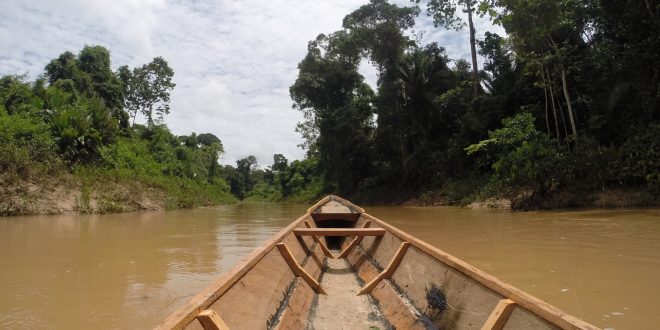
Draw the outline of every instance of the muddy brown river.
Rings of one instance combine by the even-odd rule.
[[[0,218],[0,329],[116,329],[151,328],[281,228],[305,212],[308,205],[278,204],[239,204],[180,211],[107,215],[79,215]],[[450,207],[422,208],[388,207],[365,207],[368,212],[494,275],[499,278],[602,328],[623,329],[657,329],[660,320],[660,210],[597,210],[514,213],[506,211],[474,210]]]

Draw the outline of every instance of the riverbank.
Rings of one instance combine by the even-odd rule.
[[[412,198],[403,203],[404,206],[434,206],[457,205],[474,209],[507,209],[520,211],[588,208],[603,208],[607,209],[660,207],[660,195],[649,188],[643,187],[612,188],[604,190],[582,190],[572,189],[560,190],[548,193],[542,193],[529,189],[519,189],[505,193],[497,194],[475,194],[468,196],[457,197],[448,195],[442,190],[435,192],[429,192],[422,194],[418,197]]]
[[[210,183],[196,181],[185,178],[163,176],[152,178],[121,175],[112,171],[99,169],[81,169],[72,173],[64,172],[38,176],[32,176],[27,180],[8,175],[0,176],[0,216],[33,215],[79,213],[116,213],[147,210],[165,210],[234,203],[237,199],[229,193],[227,189]]]

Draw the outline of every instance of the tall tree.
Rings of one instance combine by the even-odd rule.
[[[431,170],[427,165],[431,163],[430,157],[440,149],[438,145],[445,142],[447,130],[443,128],[442,117],[443,113],[436,107],[436,97],[449,90],[452,86],[451,75],[447,64],[449,60],[445,54],[445,50],[434,43],[432,43],[423,48],[415,48],[401,56],[401,61],[397,75],[398,93],[397,103],[399,118],[392,127],[379,126],[378,131],[396,131],[396,143],[398,147],[401,167],[401,180],[415,186],[420,178],[427,178],[436,170]]]
[[[467,14],[471,55],[473,87],[475,97],[479,93],[480,85],[478,66],[477,62],[476,39],[476,32],[473,21],[473,17],[475,13],[480,1],[474,0],[430,0],[427,4],[427,11],[429,15],[433,17],[435,27],[440,26],[458,31],[462,30],[465,26],[465,22],[457,15],[457,11],[460,7],[463,12]],[[421,0],[412,0],[419,4]]]
[[[373,167],[374,171],[386,173],[378,176],[384,177],[391,175],[398,177],[402,172],[406,172],[403,164],[407,164],[408,150],[401,148],[401,143],[406,139],[400,126],[404,116],[400,96],[401,86],[399,78],[403,55],[408,48],[415,47],[415,42],[404,32],[414,26],[415,20],[420,10],[415,7],[400,7],[383,0],[374,0],[346,16],[343,22],[344,29],[360,48],[360,55],[367,57],[378,69],[377,96],[372,99],[373,109],[377,122],[372,143],[375,157],[387,160]],[[396,142],[392,141],[395,137]]]
[[[243,198],[252,188],[254,184],[253,178],[251,176],[254,171],[257,167],[257,161],[255,156],[251,155],[247,157],[236,161],[237,166],[236,169],[238,173],[240,186],[241,198]]]
[[[113,73],[111,69],[110,52],[105,48],[101,46],[85,46],[78,56],[77,64],[80,70],[88,74],[91,80],[92,86],[94,90],[105,102],[107,107],[114,109],[122,109],[123,97],[121,83],[117,76]]]
[[[63,53],[57,58],[52,60],[45,68],[48,80],[51,85],[56,85],[67,88],[68,92],[74,92],[80,95],[90,97],[99,96],[104,102],[105,106],[109,108],[111,113],[119,122],[121,127],[125,130],[128,125],[128,119],[123,109],[123,92],[120,79],[111,69],[110,52],[105,48],[101,46],[85,46],[77,56],[68,51]],[[65,87],[73,85],[73,88]]]
[[[563,95],[573,137],[577,138],[578,134],[577,123],[578,119],[574,103],[575,86],[570,86],[569,82],[576,82],[571,77],[577,62],[584,59],[579,54],[587,50],[587,46],[585,42],[589,37],[591,28],[594,24],[593,17],[587,14],[593,9],[594,1],[587,1],[567,0],[563,1],[547,0],[499,0],[497,4],[503,8],[498,20],[511,35],[511,40],[516,51],[526,64],[538,70],[546,71],[547,83],[550,89],[554,87],[553,81],[558,81],[557,85],[561,85],[561,94]]]
[[[288,165],[288,161],[286,157],[282,154],[274,154],[273,159],[273,163],[271,167],[272,171],[277,172],[285,171],[287,169]]]
[[[320,157],[320,165],[328,182],[338,185],[328,189],[349,192],[366,173],[369,162],[368,142],[372,129],[372,111],[371,102],[373,92],[358,71],[359,58],[353,50],[347,51],[343,47],[351,44],[346,33],[340,32],[330,36],[320,35],[316,40],[309,43],[308,53],[298,66],[299,75],[296,81],[290,88],[290,93],[294,103],[294,108],[302,112],[309,121],[308,127],[315,127],[319,133],[316,143]]]
[[[219,146],[221,150],[221,153],[223,149],[221,140],[215,135],[211,133],[202,133],[197,136],[197,140],[199,144],[206,146],[210,146],[214,144],[220,145]]]
[[[176,85],[172,80],[174,73],[166,61],[161,57],[156,57],[149,63],[137,68],[135,68],[131,71],[125,66],[119,68],[118,75],[122,80],[124,88],[124,104],[134,123],[138,113],[140,113],[146,117],[148,125],[152,126],[158,121],[162,121],[163,117],[170,112],[170,93]]]

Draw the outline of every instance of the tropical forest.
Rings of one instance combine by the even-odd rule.
[[[526,210],[592,206],[607,207],[658,205],[660,190],[660,6],[656,1],[570,0],[448,0],[412,1],[406,6],[373,0],[344,16],[341,30],[320,32],[307,46],[307,54],[301,58],[289,90],[294,108],[276,111],[298,111],[303,119],[293,128],[301,135],[305,158],[289,161],[281,152],[260,163],[252,155],[230,164],[220,164],[224,138],[204,131],[178,136],[169,130],[164,120],[170,111],[186,111],[170,107],[170,94],[176,87],[175,74],[165,58],[157,57],[140,67],[112,66],[110,49],[89,45],[80,50],[65,50],[45,66],[43,74],[34,80],[16,73],[0,78],[0,214],[9,215],[65,212],[118,212],[146,209],[172,209],[234,202],[238,200],[306,202],[330,193],[373,204],[466,205],[476,202],[507,200],[510,208]],[[472,60],[449,58],[441,40],[425,43],[414,28],[421,18],[432,19],[436,28],[463,31]],[[486,18],[507,32],[476,31],[473,18]],[[369,85],[359,67],[366,62],[377,70],[377,85]]]

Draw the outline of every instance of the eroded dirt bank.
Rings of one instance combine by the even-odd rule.
[[[514,193],[506,194],[502,196],[473,200],[469,202],[452,200],[441,193],[427,193],[421,198],[412,198],[401,205],[407,206],[420,206],[425,207],[432,206],[459,205],[474,209],[485,208],[521,210],[519,211],[582,208],[627,208],[650,207],[660,207],[660,195],[644,188],[616,188],[603,191],[566,190],[549,193],[541,193],[522,189]]]
[[[139,182],[129,183],[120,183],[104,182],[101,187],[95,187],[83,183],[69,176],[56,179],[44,178],[40,180],[1,182],[0,187],[0,216],[76,213],[111,213],[144,210],[162,210],[168,207],[168,198],[163,191],[153,187],[147,187]]]

